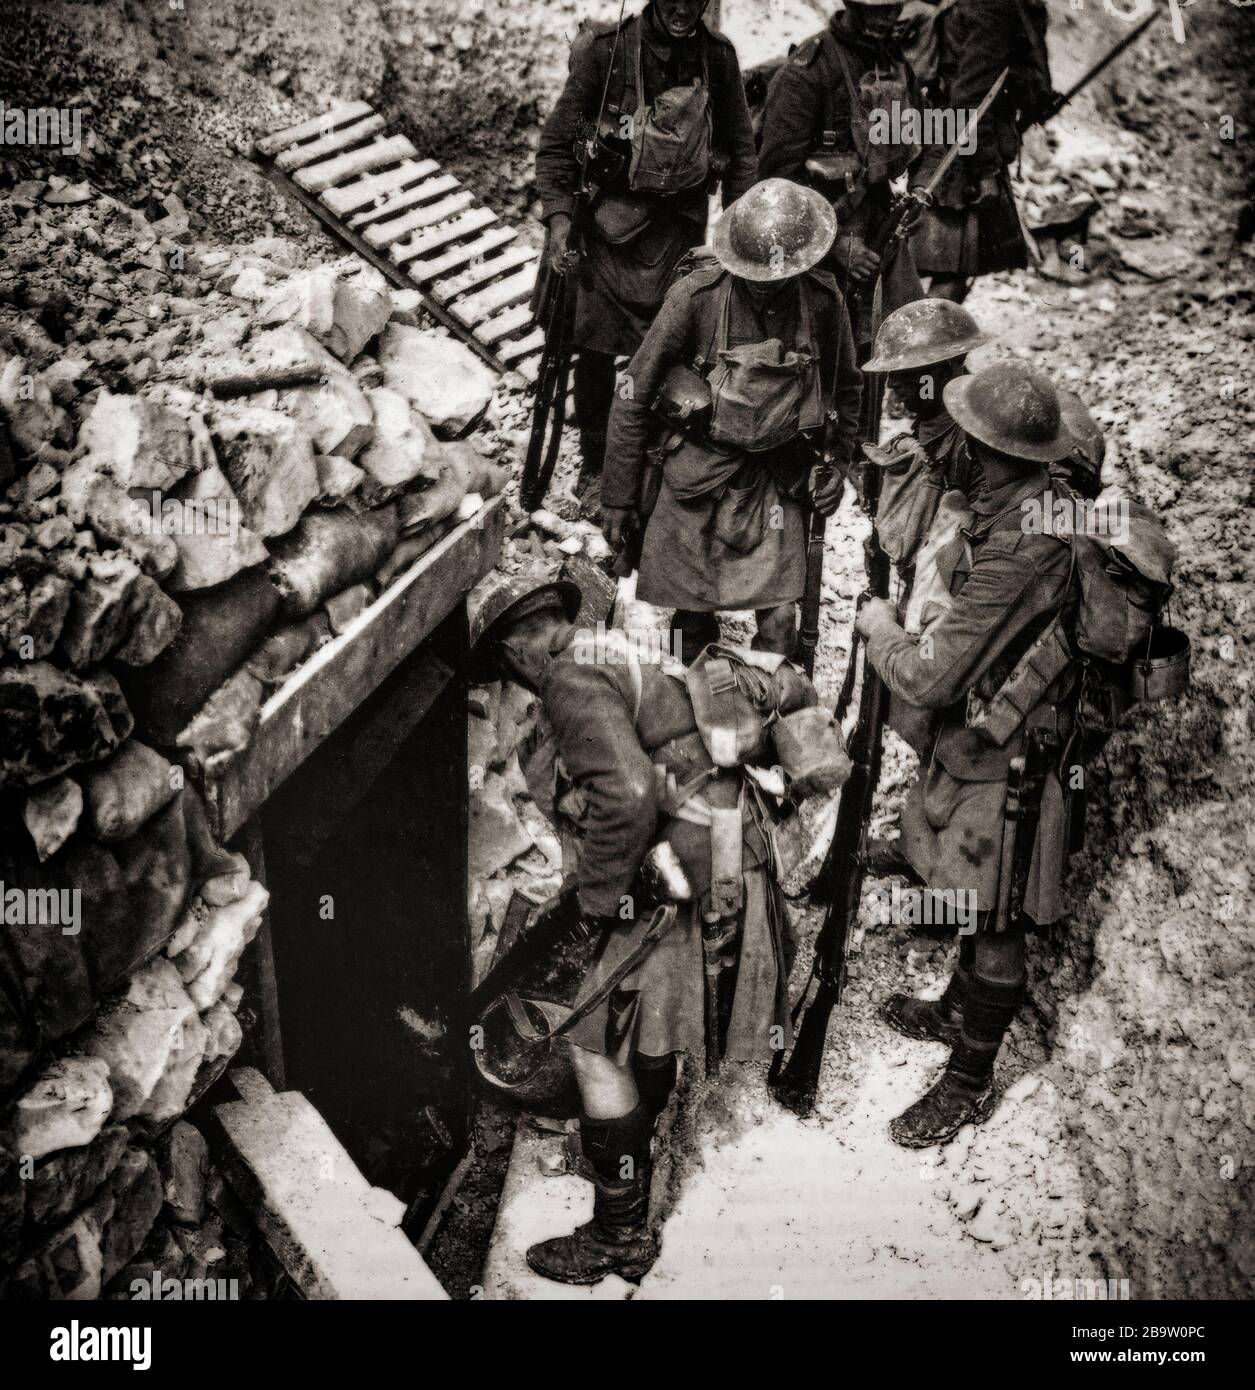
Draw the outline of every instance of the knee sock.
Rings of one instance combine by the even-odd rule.
[[[970,983],[975,954],[975,943],[974,936],[960,937],[958,959],[953,973],[936,1005],[938,1012],[943,1018],[956,1021],[961,1019]]]
[[[581,1140],[584,1153],[599,1181],[617,1187],[632,1181],[648,1169],[654,1116],[640,1100],[626,1116],[607,1119],[595,1119],[586,1115],[581,1116]]]
[[[982,1088],[991,1081],[995,1060],[1001,1043],[1014,1018],[1025,992],[1025,982],[1001,983],[990,981],[975,973],[970,980],[963,1009],[961,1037],[954,1047],[947,1070],[955,1079],[974,1088]]]
[[[654,1117],[640,1101],[628,1115],[606,1120],[583,1116],[581,1120],[582,1147],[595,1175],[594,1227],[605,1235],[636,1236],[647,1222],[651,1168],[650,1149]]]
[[[654,1119],[665,1109],[677,1076],[677,1065],[675,1053],[662,1057],[654,1058],[638,1057],[634,1059],[633,1069],[641,1104]]]

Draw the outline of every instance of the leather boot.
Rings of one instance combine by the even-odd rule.
[[[652,1169],[650,1150],[655,1117],[640,1101],[628,1115],[608,1120],[581,1117],[581,1148],[594,1188],[594,1218],[569,1235],[537,1243],[526,1252],[527,1263],[537,1273],[554,1281],[582,1285],[595,1283],[611,1272],[636,1283],[657,1259],[658,1244],[648,1227],[649,1188]],[[621,1177],[626,1168],[633,1176]]]
[[[961,1030],[961,1012],[952,1013],[942,1008],[943,1001],[924,1000],[901,994],[893,994],[880,1007],[880,1017],[897,1032],[908,1038],[941,1042],[951,1046],[958,1040]]]
[[[648,1228],[648,1211],[650,1170],[647,1162],[633,1179],[612,1185],[594,1174],[594,1214],[591,1221],[577,1228],[572,1234],[543,1241],[529,1248],[525,1256],[530,1269],[545,1278],[572,1285],[589,1285],[614,1272],[630,1282],[638,1282],[657,1260],[660,1245]]]
[[[864,849],[864,863],[866,871],[874,877],[887,877],[900,876],[915,884],[922,882],[903,854],[899,840],[888,840],[881,837],[869,836]]]
[[[939,999],[935,1001],[922,1000],[901,994],[892,995],[881,1005],[880,1017],[897,1032],[911,1039],[939,1041],[953,1047],[961,1035],[963,1010],[971,974],[964,961],[964,950],[961,945],[959,962]]]
[[[965,1124],[982,1124],[995,1110],[998,1098],[993,1077],[997,1053],[1024,994],[1024,983],[989,981],[976,972],[969,979],[963,1005],[962,1026],[944,1074],[921,1099],[889,1124],[892,1139],[906,1148],[921,1148],[949,1142]]]
[[[889,1124],[890,1135],[901,1147],[922,1148],[948,1143],[966,1124],[982,1124],[995,1110],[998,1098],[991,1076],[973,1083],[948,1068],[929,1091]]]

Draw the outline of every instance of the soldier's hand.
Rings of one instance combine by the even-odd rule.
[[[865,638],[870,637],[877,628],[887,623],[897,626],[896,610],[890,602],[878,597],[870,597],[860,606],[855,621],[855,629]]]
[[[549,239],[548,245],[549,265],[554,273],[559,274],[567,269],[568,244],[572,225],[572,221],[569,215],[557,212],[547,223]]]
[[[865,281],[875,275],[880,266],[880,256],[874,252],[858,237],[839,237],[834,245],[834,252],[838,261],[845,265],[852,279],[859,282]]]
[[[601,509],[603,534],[610,548],[617,552],[636,525],[636,512],[634,508],[614,508],[603,504]]]
[[[839,469],[825,465],[816,465],[811,472],[809,485],[812,502],[816,510],[823,516],[830,516],[838,507],[842,496],[845,479],[844,472]]]

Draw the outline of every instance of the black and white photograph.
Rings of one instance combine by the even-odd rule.
[[[0,0],[0,1311],[6,1371],[211,1369],[293,1375],[401,1358],[422,1375],[428,1331],[464,1373],[481,1353],[412,1303],[843,1302],[854,1319],[830,1353],[930,1373],[958,1355],[1064,1375],[1084,1363],[1238,1365],[1240,1307],[1255,1296],[1255,4],[1241,0]]]

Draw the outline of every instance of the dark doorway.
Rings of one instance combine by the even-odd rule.
[[[471,1089],[467,1050],[456,1016],[456,1001],[466,998],[471,977],[467,909],[467,751],[465,687],[455,676],[466,640],[465,613],[459,609],[267,800],[262,818],[278,1000],[287,1086],[308,1094],[369,1180],[394,1192],[412,1208],[408,1228],[421,1221],[467,1146]]]

